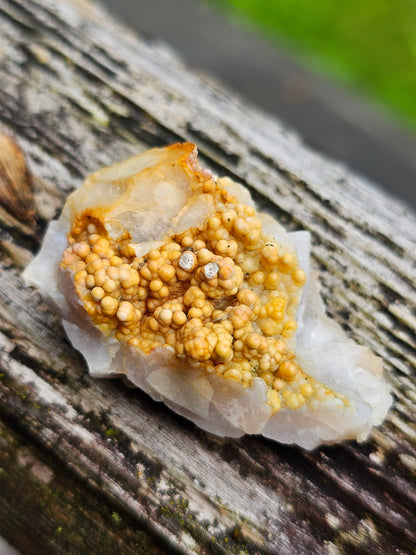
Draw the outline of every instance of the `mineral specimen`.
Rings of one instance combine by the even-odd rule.
[[[381,361],[367,349],[346,338],[340,327],[326,316],[315,278],[309,270],[309,233],[303,232],[288,234],[272,217],[257,212],[247,190],[227,178],[216,179],[198,166],[195,145],[179,144],[161,149],[155,149],[95,173],[68,198],[59,221],[51,222],[40,253],[25,271],[26,282],[35,285],[60,314],[70,341],[85,356],[91,375],[101,377],[119,375],[213,434],[236,437],[245,433],[261,434],[281,442],[295,443],[306,448],[350,438],[365,439],[372,426],[381,423],[392,400],[382,376]]]

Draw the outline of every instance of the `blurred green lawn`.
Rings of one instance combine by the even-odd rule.
[[[397,116],[410,127],[416,130],[416,0],[203,0],[209,4],[224,10],[233,18],[255,27],[264,35],[293,54],[311,69],[330,76],[364,93]]]

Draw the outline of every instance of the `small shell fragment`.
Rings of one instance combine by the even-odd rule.
[[[204,274],[207,280],[209,280],[213,278],[217,275],[219,271],[219,267],[217,263],[213,262],[215,263],[209,263],[204,266]]]
[[[196,263],[197,263],[196,257],[193,252],[189,251],[185,251],[180,257],[179,261],[179,265],[182,269],[187,271],[191,271],[196,267]]]
[[[294,443],[309,449],[321,444],[348,439],[364,440],[373,426],[381,423],[391,403],[388,385],[383,381],[381,361],[368,350],[349,340],[339,326],[326,316],[315,274],[309,270],[310,237],[307,231],[288,234],[272,217],[257,212],[249,193],[240,185],[226,178],[217,179],[198,166],[194,144],[177,145],[153,150],[92,174],[68,199],[59,220],[51,222],[40,253],[24,272],[27,283],[37,286],[60,314],[71,343],[83,353],[93,377],[120,375],[204,429],[221,436],[238,437],[246,433],[262,435],[284,443]]]

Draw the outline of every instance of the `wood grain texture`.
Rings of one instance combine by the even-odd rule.
[[[107,14],[84,0],[37,0],[0,0],[0,131],[14,135],[28,157],[36,188],[37,228],[32,228],[0,209],[0,487],[0,534],[24,553],[146,552],[215,553],[413,553],[416,548],[416,422],[415,349],[416,311],[416,217],[410,210],[341,166],[314,153],[275,120],[242,103],[205,78],[192,74],[164,47],[139,38],[114,23]],[[66,196],[91,171],[148,148],[183,140],[197,143],[203,163],[219,174],[232,176],[248,186],[261,205],[279,217],[289,229],[310,229],[313,239],[313,259],[322,276],[322,290],[329,312],[357,342],[370,346],[383,360],[396,402],[383,425],[364,444],[348,443],[307,452],[252,436],[237,440],[219,439],[200,430],[139,391],[127,388],[118,380],[92,380],[82,359],[68,344],[59,322],[34,291],[23,287],[20,271],[38,248],[47,221],[58,213]]]

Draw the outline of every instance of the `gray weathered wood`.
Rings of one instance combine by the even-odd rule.
[[[0,534],[24,553],[142,552],[174,550],[186,553],[277,553],[412,553],[416,546],[416,449],[415,384],[416,274],[415,270],[416,218],[410,210],[342,167],[312,152],[276,121],[243,104],[213,84],[189,72],[167,49],[134,36],[85,0],[0,0],[0,131],[15,135],[26,154],[35,179],[38,229],[31,228],[0,210],[0,448]],[[91,380],[80,356],[68,345],[59,322],[35,292],[23,287],[19,272],[38,247],[46,222],[58,212],[68,192],[77,187],[88,172],[153,146],[180,140],[196,141],[204,163],[218,173],[236,177],[253,191],[261,205],[276,213],[290,229],[305,228],[312,232],[314,264],[319,268],[328,309],[354,339],[371,347],[381,357],[394,392],[395,405],[385,422],[365,444],[348,443],[307,452],[254,437],[232,440],[211,437],[138,391],[126,388],[120,381]]]

